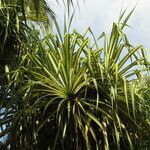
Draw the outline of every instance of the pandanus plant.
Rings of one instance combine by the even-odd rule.
[[[38,1],[32,0],[0,0],[0,93],[2,93],[0,96],[1,98],[5,90],[5,84],[7,84],[5,76],[5,69],[7,65],[11,68],[13,69],[17,68],[20,60],[22,56],[25,52],[25,48],[24,47],[26,43],[28,40],[29,36],[31,36],[32,28],[31,22],[35,24],[38,29],[37,25],[38,26],[51,27],[53,20],[55,20],[55,13],[53,12],[53,8],[51,8],[51,3],[47,1],[43,0],[36,0]],[[76,3],[71,0],[62,1],[68,5],[68,9]]]
[[[119,22],[113,24],[112,31],[109,39],[104,32],[98,40],[104,40],[104,45],[100,46],[99,41],[95,39],[93,44],[88,36],[87,38],[87,33],[93,34],[89,27],[85,34],[81,34],[74,30],[70,33],[66,24],[63,35],[56,21],[55,23],[58,33],[51,33],[42,38],[36,33],[33,38],[29,38],[25,46],[27,53],[22,58],[22,60],[17,70],[11,71],[7,68],[8,85],[7,90],[9,100],[4,99],[3,102],[5,109],[1,114],[2,121],[1,122],[2,131],[0,137],[7,135],[6,144],[13,149],[69,149],[83,150],[86,149],[90,150],[95,149],[99,150],[118,149],[134,149],[137,143],[141,142],[144,134],[147,135],[149,130],[149,120],[146,121],[144,110],[149,114],[149,107],[146,103],[142,94],[137,95],[137,90],[141,88],[134,86],[133,81],[139,80],[142,75],[141,72],[149,69],[149,65],[144,54],[144,48],[141,46],[134,47],[129,42],[126,35],[122,31],[126,24],[132,12],[121,22],[124,12],[120,17]]]

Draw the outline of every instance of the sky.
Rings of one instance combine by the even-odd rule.
[[[124,9],[123,10],[128,7],[128,11],[131,11],[135,5],[137,5],[136,6],[135,10],[128,23],[132,28],[129,28],[125,30],[125,32],[128,36],[129,39],[134,46],[138,45],[142,45],[146,48],[148,55],[149,59],[150,53],[150,0],[85,0],[85,3],[83,2],[84,0],[78,0],[80,5],[80,6],[79,10],[77,7],[73,24],[73,28],[77,29],[81,33],[85,31],[88,27],[91,27],[96,36],[98,36],[103,32],[110,33],[112,25],[112,23],[117,21],[117,20],[122,7]],[[61,23],[63,22],[64,12],[64,8],[62,4],[58,5],[56,4],[56,0],[49,0],[51,3],[51,5],[55,12],[57,17]]]

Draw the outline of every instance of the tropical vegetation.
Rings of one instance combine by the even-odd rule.
[[[113,24],[110,36],[102,33],[97,40],[89,27],[84,33],[80,33],[76,30],[71,30],[71,24],[74,14],[70,15],[69,23],[64,22],[64,28],[60,27],[54,16],[53,19],[53,27],[51,28],[50,20],[48,20],[48,14],[45,18],[49,21],[43,22],[39,9],[31,5],[35,11],[34,19],[30,17],[26,14],[26,9],[19,10],[19,18],[12,22],[9,12],[9,4],[2,3],[0,9],[0,14],[4,18],[4,22],[2,22],[4,34],[0,35],[3,40],[0,44],[1,46],[0,52],[6,56],[0,58],[1,62],[0,103],[1,107],[0,116],[0,122],[1,130],[0,137],[4,137],[1,143],[3,149],[21,150],[19,149],[36,150],[60,149],[68,150],[72,149],[79,150],[111,150],[115,149],[122,150],[127,149],[131,150],[134,149],[145,150],[150,148],[150,102],[149,75],[150,65],[145,54],[145,50],[143,46],[133,46],[123,30],[127,26],[127,22],[133,12],[133,9],[127,16],[125,11],[119,16],[119,21]],[[44,36],[37,28],[39,22],[42,23],[42,28],[45,32]],[[17,36],[8,42],[12,35]],[[10,49],[13,50],[10,54]]]

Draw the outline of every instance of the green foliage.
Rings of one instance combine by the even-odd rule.
[[[55,23],[58,33],[51,32],[42,39],[36,30],[32,32],[24,46],[26,53],[21,57],[21,61],[17,70],[12,70],[6,66],[7,82],[5,95],[1,101],[1,105],[4,109],[1,113],[1,127],[2,132],[0,136],[8,135],[8,142],[5,142],[13,149],[65,149],[95,149],[99,150],[118,149],[136,149],[137,145],[148,148],[149,144],[150,123],[149,112],[150,114],[149,93],[144,90],[145,88],[148,90],[147,85],[141,87],[140,83],[143,71],[149,70],[149,65],[144,54],[144,48],[141,46],[134,47],[129,42],[126,35],[122,31],[131,14],[131,12],[125,19],[125,21],[121,21],[123,16],[120,17],[119,23],[114,23],[109,39],[104,32],[93,44],[91,39],[87,37],[87,33],[91,33],[95,39],[94,35],[90,29],[83,35],[74,30],[73,32],[69,33],[69,27],[65,26],[64,29],[65,33],[63,35],[56,21]],[[103,40],[103,44],[101,47],[98,40]]]
[[[27,24],[27,18],[29,23],[29,19],[33,21],[39,22],[48,23],[49,19],[48,20],[48,15],[54,18],[54,14],[52,11],[47,5],[45,1],[36,1],[36,5],[34,0],[27,1],[25,0],[0,0],[0,76],[3,75],[4,71],[5,65],[8,65],[14,68],[16,67],[19,57],[23,51],[24,42],[26,42],[27,34],[29,31],[30,33],[30,27],[28,22]]]

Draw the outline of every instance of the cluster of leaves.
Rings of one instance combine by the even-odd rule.
[[[17,70],[10,71],[8,66],[6,69],[8,83],[6,86],[6,97],[2,100],[1,105],[4,109],[1,112],[1,132],[0,137],[7,135],[6,146],[8,145],[13,149],[73,149],[95,149],[99,150],[118,149],[138,149],[141,144],[142,149],[150,147],[150,142],[148,134],[150,133],[150,119],[149,117],[150,111],[148,87],[146,85],[141,87],[140,83],[142,75],[141,71],[149,71],[149,65],[144,54],[144,48],[140,46],[135,47],[130,44],[126,36],[122,31],[126,24],[132,12],[120,24],[125,12],[120,17],[119,22],[113,24],[112,31],[109,39],[104,32],[97,40],[93,40],[87,37],[87,33],[93,34],[89,28],[83,35],[79,33],[75,30],[70,33],[66,24],[63,35],[56,21],[55,24],[58,34],[52,32],[48,34],[43,38],[38,35],[36,30],[32,32],[24,46],[26,53],[21,57],[21,61]],[[103,45],[100,46],[103,40]]]
[[[27,24],[27,20],[40,21],[40,22],[45,21],[45,22],[49,20],[46,12],[51,12],[51,17],[55,17],[52,11],[47,5],[47,3],[43,0],[39,1],[29,0],[30,1],[22,0],[0,0],[0,66],[3,71],[6,64],[12,65],[11,66],[15,65],[14,59],[18,57],[21,52],[23,44],[23,43],[26,39],[26,33],[29,29],[28,25]]]

